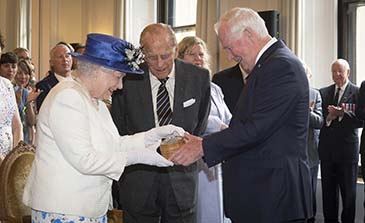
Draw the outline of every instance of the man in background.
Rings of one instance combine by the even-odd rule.
[[[51,89],[59,82],[65,80],[69,80],[73,78],[71,76],[72,58],[70,54],[72,52],[70,48],[66,45],[62,43],[58,43],[56,46],[51,49],[50,54],[50,58],[49,62],[50,66],[50,71],[48,71],[48,75],[36,84],[36,88],[42,91],[37,98],[37,109],[39,110],[45,98]]]
[[[210,109],[210,83],[208,70],[196,66],[176,58],[176,37],[170,26],[159,23],[149,25],[141,32],[140,43],[144,53],[146,63],[141,68],[145,71],[141,78],[137,78],[130,76],[125,76],[123,90],[113,96],[112,102],[112,116],[119,131],[120,135],[132,134],[170,123],[183,128],[194,135],[201,135],[205,130]],[[194,162],[187,166],[177,166],[161,168],[144,165],[136,165],[126,168],[114,191],[119,192],[114,194],[114,199],[118,200],[122,210],[125,223],[146,222],[155,223],[153,222],[196,223],[197,175],[197,163]]]
[[[323,206],[323,211],[325,222],[338,222],[339,196],[339,192],[341,192],[342,206],[341,222],[348,223],[355,221],[357,169],[359,156],[359,149],[358,128],[362,127],[362,122],[357,119],[355,115],[355,104],[357,104],[359,91],[358,87],[349,81],[350,69],[348,62],[343,59],[336,59],[331,66],[332,77],[334,84],[324,88],[320,89],[322,100],[322,108],[325,121],[320,133],[319,148],[319,156],[321,163],[321,174]]]
[[[359,96],[358,103],[356,106],[356,116],[363,121],[365,120],[365,81],[362,81],[359,91]],[[361,164],[361,173],[364,183],[365,181],[365,129],[363,125],[363,130],[362,130],[360,146]],[[365,200],[364,202],[364,208],[365,206]],[[364,223],[365,221],[365,215],[364,217]]]
[[[218,85],[222,90],[224,96],[224,100],[230,111],[232,114],[234,111],[234,109],[245,84],[244,81],[247,76],[241,68],[240,67],[238,62],[235,66],[226,69],[218,72],[213,76],[212,81]]]

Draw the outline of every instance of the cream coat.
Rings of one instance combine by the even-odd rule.
[[[59,83],[48,95],[41,108],[37,125],[37,149],[35,158],[23,195],[23,202],[32,208],[38,210],[63,214],[76,215],[88,217],[98,217],[106,214],[108,207],[111,203],[111,188],[112,180],[118,180],[122,173],[127,161],[126,149],[135,148],[144,148],[144,132],[131,136],[120,137],[108,111],[104,103],[100,102],[96,105],[92,101],[87,91],[77,81],[65,81]]]

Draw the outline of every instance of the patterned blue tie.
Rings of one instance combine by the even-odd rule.
[[[157,114],[158,118],[159,126],[167,125],[167,124],[171,123],[172,117],[172,112],[171,108],[170,103],[168,92],[166,88],[166,84],[167,78],[165,79],[159,79],[159,80],[161,83],[158,89],[157,98]]]

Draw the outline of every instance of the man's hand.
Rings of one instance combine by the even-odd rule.
[[[157,148],[160,145],[161,139],[167,138],[173,136],[183,136],[185,132],[185,131],[183,128],[175,126],[171,124],[163,126],[153,128],[145,132],[145,137],[144,142],[145,140],[145,146],[148,147],[151,145],[155,145],[157,142],[158,144]]]
[[[342,106],[340,107],[335,106],[331,105],[328,106],[328,111],[330,115],[336,117],[336,118],[344,115],[344,110]]]
[[[184,138],[186,143],[177,151],[172,154],[169,159],[170,160],[176,164],[181,165],[187,166],[195,162],[200,159],[203,155],[202,140],[202,138],[185,133]]]
[[[27,103],[29,103],[36,100],[39,95],[43,90],[38,90],[40,89],[35,90],[31,89],[32,90],[28,90],[29,93],[27,97]]]
[[[312,112],[314,109],[315,102],[314,101],[310,101],[309,107],[309,111]]]

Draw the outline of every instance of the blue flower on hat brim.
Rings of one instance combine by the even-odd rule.
[[[125,73],[139,74],[143,74],[145,72],[139,68],[139,64],[143,63],[143,55],[138,54],[133,57],[126,55],[126,51],[128,52],[131,50],[137,53],[141,53],[140,50],[136,49],[132,44],[126,41],[113,36],[103,34],[93,33],[87,35],[85,50],[83,54],[75,53],[77,52],[71,53],[72,56],[78,59],[87,61],[91,63],[106,67],[115,70]]]

